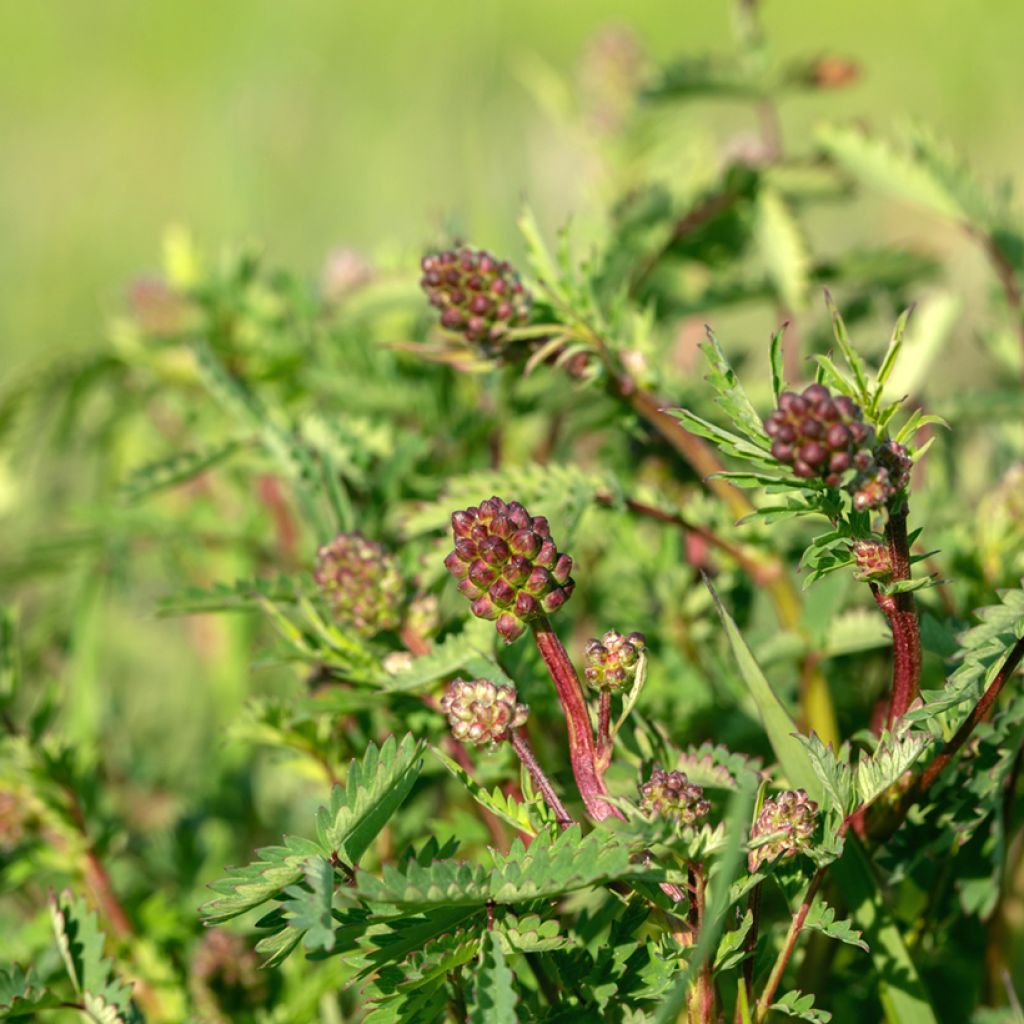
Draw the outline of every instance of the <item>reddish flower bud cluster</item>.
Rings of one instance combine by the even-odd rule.
[[[856,567],[856,575],[862,579],[868,579],[881,580],[891,578],[893,569],[891,556],[887,545],[873,540],[861,540],[853,543],[852,550]]]
[[[894,442],[884,442],[874,449],[871,462],[855,479],[852,485],[854,507],[859,511],[878,509],[884,507],[906,487],[909,482],[913,462],[905,446]]]
[[[523,634],[529,621],[557,610],[572,594],[575,584],[571,577],[572,559],[566,554],[559,553],[551,537],[547,518],[531,516],[521,504],[493,497],[472,508],[452,513],[452,526],[455,548],[445,559],[445,566],[459,582],[459,590],[470,600],[473,615],[496,622],[496,630],[510,643]]]
[[[529,315],[531,298],[509,263],[498,260],[486,252],[463,246],[457,249],[426,256],[421,263],[421,286],[431,302],[440,312],[440,322],[444,328],[461,334],[470,342],[476,344],[501,341],[508,328],[525,323]]]
[[[751,841],[769,837],[773,837],[748,852],[748,865],[750,872],[755,872],[763,864],[771,863],[780,857],[789,857],[810,847],[817,820],[818,805],[802,789],[785,791],[766,801],[751,830]]]
[[[808,386],[801,394],[786,392],[780,395],[778,407],[765,421],[765,430],[772,440],[771,451],[774,458],[792,467],[795,475],[803,479],[822,478],[830,487],[839,487],[844,473],[851,469],[867,469],[871,463],[870,445],[873,439],[873,429],[864,423],[861,409],[847,396],[832,396],[828,388],[816,382]]]
[[[596,637],[587,642],[585,649],[586,662],[585,679],[594,690],[619,690],[635,677],[640,654],[646,645],[646,638],[640,632],[633,632],[625,636],[611,629],[599,641]]]
[[[489,743],[492,748],[509,737],[511,731],[525,724],[528,716],[528,706],[517,702],[517,692],[513,686],[495,684],[489,680],[479,679],[471,681],[456,679],[450,683],[440,705],[447,716],[453,736],[458,740],[479,745]]]
[[[334,613],[339,621],[350,625],[366,636],[372,636],[384,630],[395,629],[400,625],[405,586],[396,558],[381,546],[358,533],[345,533],[319,549],[313,577],[331,604]]]
[[[657,768],[652,771],[650,779],[639,787],[641,809],[646,815],[671,819],[678,825],[691,826],[699,824],[710,812],[710,803],[704,798],[702,787],[689,782],[685,773],[678,771],[667,771]]]

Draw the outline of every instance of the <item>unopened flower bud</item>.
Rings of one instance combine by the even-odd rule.
[[[372,636],[384,630],[395,629],[400,625],[405,586],[396,558],[381,546],[358,533],[341,534],[318,551],[314,574],[315,579],[325,597],[330,603],[338,621],[352,626],[365,636]]]
[[[531,300],[517,274],[507,262],[497,260],[486,252],[463,246],[456,249],[425,256],[421,263],[422,275],[420,284],[432,305],[439,310],[441,326],[461,334],[468,342],[486,348],[501,343],[509,328],[524,324],[529,316]]]
[[[892,575],[892,561],[888,546],[880,542],[872,540],[861,540],[853,542],[852,548],[856,567],[857,578],[881,581],[889,579]]]
[[[572,594],[575,584],[571,576],[572,559],[556,550],[546,517],[531,517],[521,504],[494,497],[468,509],[452,514],[454,549],[443,562],[457,580],[460,592],[470,600],[473,614],[495,622],[497,631],[509,643],[524,633],[530,621],[557,610]]]
[[[710,803],[704,798],[702,787],[689,782],[685,773],[678,771],[667,771],[657,768],[652,771],[650,779],[639,787],[640,797],[640,809],[647,815],[670,819],[679,825],[692,827],[701,823],[710,814]]]
[[[837,487],[842,483],[842,475],[853,465],[857,452],[870,445],[874,435],[872,429],[864,423],[861,409],[847,396],[833,396],[826,386],[814,382],[801,393],[785,392],[780,395],[777,409],[765,420],[765,430],[772,440],[771,453],[776,460],[792,467],[794,475],[802,479],[822,479],[828,486]]]
[[[757,871],[761,865],[770,863],[781,857],[789,857],[806,850],[810,847],[817,820],[818,806],[802,789],[785,791],[765,801],[763,808],[751,830],[751,841],[773,837],[748,852],[748,866],[751,873]]]
[[[617,691],[632,682],[635,677],[640,655],[646,645],[646,640],[642,633],[634,632],[625,636],[611,629],[600,639],[590,639],[585,648],[586,667],[584,673],[586,681],[593,689]]]
[[[452,734],[457,740],[478,745],[489,744],[492,748],[509,737],[511,732],[525,724],[528,716],[528,705],[518,703],[516,689],[510,685],[500,685],[485,679],[472,680],[456,679],[450,683],[441,701],[441,708],[448,717]]]

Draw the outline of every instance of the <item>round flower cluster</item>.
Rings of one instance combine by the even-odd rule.
[[[458,740],[479,745],[489,743],[492,748],[509,737],[511,732],[525,724],[528,716],[528,706],[517,702],[516,689],[509,685],[499,685],[485,679],[468,680],[456,679],[450,683],[441,701],[441,708],[447,716],[453,736]]]
[[[844,473],[853,468],[864,470],[869,468],[872,462],[870,447],[873,437],[873,429],[864,423],[861,409],[847,396],[832,396],[828,388],[816,382],[808,386],[801,394],[786,392],[780,395],[777,409],[764,421],[765,430],[772,440],[771,453],[775,459],[792,467],[795,475],[804,479],[821,478],[831,487],[839,487]]]
[[[463,246],[456,249],[425,256],[421,263],[422,275],[420,284],[431,302],[440,312],[440,323],[446,329],[462,334],[468,342],[475,344],[501,341],[508,329],[526,322],[530,313],[531,297],[508,262],[498,260],[486,252]]]
[[[859,511],[878,509],[884,507],[906,487],[909,482],[913,462],[905,446],[894,442],[883,442],[874,449],[871,461],[855,479],[852,485],[854,507]]]
[[[710,803],[704,798],[702,786],[690,783],[685,773],[654,768],[650,779],[639,787],[640,797],[640,808],[645,814],[670,819],[681,826],[693,826],[699,824],[710,812]]]
[[[751,849],[748,855],[748,866],[751,873],[755,872],[763,864],[771,863],[780,857],[788,857],[805,850],[810,846],[817,819],[818,806],[802,789],[785,791],[765,801],[762,809],[751,830],[751,841],[771,836],[771,839]]]
[[[337,620],[352,626],[365,636],[372,636],[384,630],[395,629],[400,625],[405,586],[396,558],[381,546],[358,533],[343,533],[319,549],[314,570],[314,578],[324,595],[330,602]]]
[[[633,632],[625,636],[611,629],[599,640],[595,638],[588,641],[585,648],[586,666],[584,675],[587,682],[594,690],[618,691],[635,677],[640,654],[646,645],[646,638],[640,632]]]
[[[858,540],[851,545],[856,567],[856,575],[862,579],[886,579],[892,576],[892,559],[887,545],[875,540]]]
[[[523,634],[529,621],[555,611],[565,603],[572,594],[575,584],[571,576],[572,560],[569,555],[559,553],[551,537],[546,517],[532,517],[520,503],[493,497],[469,509],[453,513],[451,520],[455,547],[443,563],[457,580],[460,592],[470,600],[473,615],[496,622],[496,629],[506,642],[511,642]]]

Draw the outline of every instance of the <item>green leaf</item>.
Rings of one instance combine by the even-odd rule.
[[[833,1018],[829,1012],[814,1008],[814,995],[802,993],[798,990],[792,990],[771,1005],[770,1009],[806,1021],[810,1024],[827,1024]]]
[[[826,304],[832,318],[833,334],[845,361],[853,374],[857,399],[863,407],[870,407],[870,396],[866,365],[863,359],[851,343],[844,320],[835,305],[830,294],[826,290]]]
[[[38,979],[31,968],[24,970],[15,963],[5,967],[0,967],[0,1020],[19,1018],[33,1015],[37,1011],[51,1008],[61,1005],[62,1000],[46,988]]]
[[[814,799],[820,802],[822,795],[822,787],[805,748],[799,737],[795,722],[768,682],[731,617],[725,609],[709,580],[705,580],[719,613],[729,644],[743,680],[746,684],[783,772],[792,786],[802,788]]]
[[[474,780],[460,765],[438,748],[431,745],[430,750],[449,772],[465,786],[475,801],[500,819],[519,831],[535,837],[538,832],[538,827],[529,816],[528,806],[507,795],[496,785],[491,793]]]
[[[737,928],[725,933],[720,940],[713,964],[714,972],[722,972],[732,969],[744,960],[749,954],[745,947],[745,941],[753,923],[753,912],[748,909]]]
[[[491,869],[458,860],[438,860],[428,864],[412,863],[401,869],[385,864],[380,879],[362,871],[357,873],[357,893],[375,905],[392,907],[397,915],[439,907],[484,907],[490,902],[510,904],[550,898],[624,878],[662,879],[666,876],[660,868],[631,862],[630,846],[617,836],[594,832],[581,839],[579,826],[575,825],[555,836],[545,833],[538,835],[527,849],[518,838],[513,842],[508,856]]]
[[[350,866],[354,866],[377,835],[408,795],[419,776],[422,766],[422,744],[411,735],[406,735],[400,743],[391,735],[379,749],[371,743],[360,760],[351,762],[345,783],[334,787],[329,806],[320,809],[317,815],[317,838],[327,856],[340,858]]]
[[[878,376],[879,386],[885,385],[880,396],[876,388],[876,402],[895,402],[907,396],[919,395],[933,374],[936,361],[949,343],[962,309],[962,300],[950,292],[937,292],[920,303],[897,349],[902,348],[900,361],[896,364],[893,349],[897,334],[906,322],[907,312],[902,315],[894,333],[894,341]]]
[[[235,439],[213,446],[191,451],[179,452],[165,458],[147,463],[132,472],[119,488],[121,499],[130,502],[137,502],[156,493],[185,483],[227,460],[244,446],[244,442]]]
[[[835,910],[823,900],[815,900],[804,922],[804,927],[813,930],[818,931],[827,936],[849,945],[855,946],[869,953],[869,946],[864,942],[861,932],[855,929],[849,920],[841,919],[837,920]]]
[[[759,190],[755,203],[754,237],[761,261],[783,307],[794,312],[800,312],[806,307],[809,287],[810,258],[805,240],[797,222],[782,196],[775,190],[766,186]]]
[[[244,867],[234,869],[228,877],[214,881],[209,887],[219,895],[204,905],[199,911],[209,923],[218,923],[231,919],[259,906],[276,897],[286,888],[299,882],[303,876],[305,863],[309,858],[322,855],[325,851],[315,842],[299,837],[286,835],[283,846],[267,847],[256,851],[259,859]]]
[[[290,928],[302,933],[302,945],[308,950],[329,952],[334,949],[335,941],[333,914],[333,904],[335,872],[330,863],[322,856],[308,858],[303,868],[305,887],[294,885],[284,889],[283,894],[287,899],[282,907]]]
[[[716,402],[725,412],[731,422],[759,447],[767,443],[767,437],[760,417],[747,396],[713,331],[708,327],[706,341],[701,347],[711,368],[707,379],[718,396]]]
[[[876,882],[868,859],[857,837],[849,836],[846,843],[844,854],[830,869],[848,906],[853,924],[860,930],[869,946],[879,985],[879,991],[887,1024],[938,1024],[926,990]]]
[[[785,390],[783,345],[785,329],[785,324],[771,335],[769,350],[769,360],[771,372],[772,393],[775,405],[777,405],[781,393]]]
[[[119,1014],[129,1012],[131,1004],[131,986],[122,983],[116,976],[113,962],[104,955],[106,937],[99,925],[97,914],[89,908],[84,899],[66,891],[58,896],[50,896],[50,913],[59,951],[75,991],[82,997],[91,997],[99,1007],[109,1007],[115,1015],[111,1020],[121,1020]]]
[[[480,956],[475,973],[472,1004],[469,1008],[468,1024],[516,1024],[518,1019],[515,1008],[518,1001],[514,986],[515,977],[506,962],[500,939],[496,933],[490,931],[485,933],[480,945]]]

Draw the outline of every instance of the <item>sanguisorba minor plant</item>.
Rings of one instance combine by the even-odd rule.
[[[983,332],[997,372],[1017,374],[1022,236],[1012,212],[923,134],[903,150],[844,128],[829,128],[808,152],[784,148],[777,106],[788,93],[849,85],[857,69],[841,59],[771,60],[751,3],[739,4],[740,51],[651,71],[621,35],[604,37],[592,52],[603,115],[622,115],[605,167],[615,200],[583,248],[567,231],[553,253],[529,212],[521,220],[527,260],[517,265],[461,241],[429,250],[416,270],[337,253],[317,289],[240,251],[213,262],[179,232],[169,236],[163,279],[136,284],[109,349],[14,385],[0,406],[0,433],[12,456],[35,449],[53,409],[65,458],[37,498],[50,513],[44,538],[26,528],[2,564],[26,595],[0,618],[0,1019],[292,1022],[716,1022],[1017,1021],[1023,834],[1018,816],[1024,697],[1009,683],[1024,654],[1024,502],[1020,430],[984,416],[984,402],[929,391],[957,313],[954,294],[935,290],[936,260],[895,248],[814,253],[801,224],[819,202],[852,203],[853,180],[885,185],[964,225],[992,263],[999,289]],[[759,133],[726,140],[720,159],[677,184],[653,153],[617,178],[617,161],[698,94],[749,103]],[[95,653],[107,645],[138,669],[159,670],[133,608],[155,591],[197,655],[203,681],[175,711],[162,691],[148,726],[133,690],[105,689]],[[706,377],[687,359],[694,318],[743,306],[763,325],[793,319],[762,345],[705,340]],[[978,456],[977,419],[1002,478],[972,503],[957,474]],[[77,459],[99,480],[91,505],[56,524]],[[1017,379],[987,396],[990,408],[1021,414]]]

